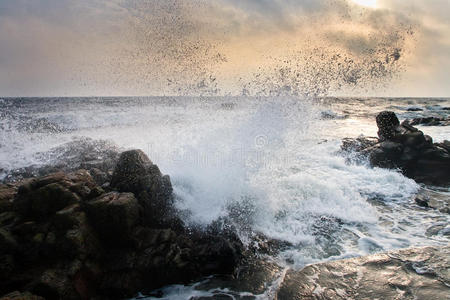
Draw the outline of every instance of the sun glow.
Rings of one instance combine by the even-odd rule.
[[[353,2],[355,2],[357,4],[368,7],[375,8],[377,7],[377,0],[353,0]]]

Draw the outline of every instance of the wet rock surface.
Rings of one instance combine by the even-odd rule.
[[[423,132],[412,126],[407,122],[400,123],[394,112],[385,111],[378,114],[376,119],[379,130],[378,133],[378,138],[369,138],[361,137],[354,139],[344,139],[341,149],[345,152],[350,153],[356,153],[356,160],[366,157],[372,166],[384,168],[399,169],[407,176],[414,179],[419,182],[437,185],[446,185],[450,183],[450,141],[445,141],[441,143],[434,143],[431,137],[423,134]]]
[[[418,125],[429,126],[449,126],[450,124],[450,119],[445,117],[423,117],[419,118],[415,118],[411,120],[406,120],[405,122],[412,126]]]
[[[88,170],[79,170],[69,173],[61,172],[0,186],[0,296],[20,290],[4,299],[38,299],[31,295],[51,299],[122,299],[172,283],[186,283],[208,275],[217,274],[233,275],[242,260],[244,246],[235,235],[228,233],[187,230],[178,216],[173,204],[171,184],[168,176],[164,176],[142,151],[132,150],[121,155],[112,176],[112,185],[106,189],[100,187]]]
[[[1,300],[45,300],[45,298],[38,296],[32,294],[28,292],[22,293],[16,291],[6,295],[1,298],[0,299]]]
[[[284,280],[277,294],[278,300],[309,299],[422,299],[436,300],[447,299],[450,294],[450,247],[428,247],[401,250],[345,260],[331,262],[307,266],[301,271],[288,271]]]
[[[439,191],[428,189],[424,187],[419,190],[419,191],[414,198],[415,203],[420,206],[426,208],[438,210],[443,213],[450,214],[450,198],[445,192],[443,193]]]

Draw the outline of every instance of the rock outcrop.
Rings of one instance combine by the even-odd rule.
[[[110,186],[115,189],[121,192],[130,192],[135,194],[138,198],[139,202],[143,209],[143,218],[146,224],[156,227],[179,226],[180,222],[175,218],[176,214],[173,207],[172,187],[169,175],[163,176],[158,167],[150,161],[150,159],[140,150],[124,151],[120,156],[119,161],[112,175]]]
[[[449,118],[439,117],[423,117],[421,118],[415,118],[411,120],[406,120],[407,123],[412,126],[416,125],[433,126],[449,126],[450,124],[450,120]]]
[[[355,139],[345,139],[341,148],[346,152],[355,152],[364,157],[368,157],[371,165],[377,167],[399,169],[407,176],[414,179],[419,182],[431,184],[444,185],[450,183],[450,141],[445,141],[442,143],[434,143],[431,137],[423,134],[423,132],[412,126],[407,122],[400,123],[394,112],[385,111],[378,114],[376,119],[379,130],[378,133],[378,138],[368,138],[362,137]]]
[[[169,284],[188,282],[212,274],[233,274],[242,260],[243,246],[239,239],[231,234],[212,233],[205,231],[186,230],[174,207],[170,178],[163,175],[141,150],[133,150],[122,153],[112,176],[111,184],[106,192],[93,178],[88,170],[80,170],[70,173],[58,172],[46,176],[24,180],[18,183],[0,186],[0,295],[8,294],[5,299],[67,299],[111,299],[124,298]]]
[[[448,270],[450,263],[450,247],[437,248],[433,247],[408,249],[350,259],[311,265],[300,271],[288,271],[276,297],[280,300],[311,299],[404,299],[419,299],[436,300],[447,299],[450,293],[450,275]]]

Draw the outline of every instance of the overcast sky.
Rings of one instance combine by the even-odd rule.
[[[236,94],[356,95],[405,96],[450,96],[450,0],[213,0],[0,0],[0,96],[78,96],[111,95]]]

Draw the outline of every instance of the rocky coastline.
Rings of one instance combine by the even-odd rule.
[[[400,170],[404,175],[413,179],[417,182],[434,185],[448,186],[450,183],[450,141],[445,141],[441,143],[433,143],[433,139],[416,128],[407,120],[400,124],[399,120],[394,112],[389,111],[385,111],[378,114],[376,118],[378,129],[378,137],[366,137],[350,138],[344,139],[341,149],[343,152],[349,154],[350,159],[357,162],[367,159],[372,167],[376,167],[394,169]]]
[[[245,247],[227,220],[220,220],[203,229],[188,227],[180,217],[181,213],[175,207],[170,176],[162,174],[158,167],[140,149],[120,152],[110,147],[98,147],[90,141],[84,141],[86,146],[80,150],[78,146],[55,149],[53,155],[61,157],[60,163],[52,166],[19,169],[0,186],[0,296],[0,300],[19,299],[123,299],[133,297],[139,293],[148,294],[164,285],[194,282],[211,275],[227,277],[227,284],[258,294],[265,290],[265,284],[284,273],[281,267],[259,259],[258,255],[275,251],[281,244],[261,237],[256,248]],[[397,251],[365,257],[308,266],[300,271],[288,270],[274,294],[277,299],[367,299],[375,293],[386,298],[393,297],[439,299],[449,291],[449,247],[429,247]],[[368,161],[372,166],[398,169],[407,176],[426,184],[448,185],[450,178],[450,145],[448,141],[437,143],[407,122],[400,123],[394,112],[381,112],[376,119],[379,130],[377,138],[362,137],[343,140],[342,151],[354,162]],[[423,195],[418,195],[417,204],[426,207],[434,207]],[[376,290],[371,286],[374,281],[381,283]],[[224,299],[218,295],[201,299]]]
[[[82,169],[68,173],[60,172],[0,186],[0,295],[15,291],[26,292],[48,299],[122,299],[172,283],[186,283],[204,276],[215,274],[233,275],[243,258],[244,246],[233,233],[214,226],[205,230],[188,230],[179,218],[173,205],[172,187],[169,176],[163,175],[141,150],[132,150],[121,153],[113,173],[109,176],[110,182],[101,187],[88,170]],[[19,299],[13,295],[3,299]],[[39,299],[25,296],[21,299]]]
[[[280,288],[277,295],[277,300],[324,299],[417,299],[438,300],[447,299],[450,291],[450,277],[449,273],[450,259],[450,247],[425,247],[400,250],[344,260],[329,262],[308,266],[300,271],[288,271]]]

